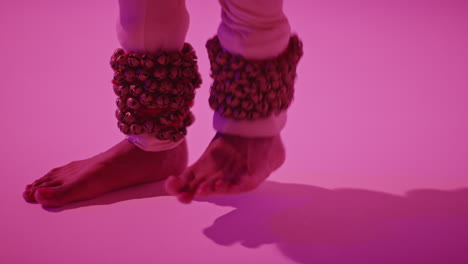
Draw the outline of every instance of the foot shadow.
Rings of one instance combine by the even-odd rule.
[[[163,196],[169,196],[165,190],[164,185],[164,181],[158,181],[154,182],[132,186],[116,190],[99,196],[90,200],[81,201],[68,204],[61,207],[55,208],[50,208],[42,206],[43,209],[50,212],[57,212],[91,206],[100,205],[107,205],[130,200],[140,199]]]
[[[448,191],[422,189],[409,191],[404,197],[375,191],[355,189],[338,189],[332,190],[301,184],[290,184],[267,181],[259,189],[247,194],[201,199],[196,201],[208,202],[223,206],[233,206],[234,210],[216,219],[212,225],[204,230],[205,235],[219,245],[228,246],[237,243],[249,248],[255,248],[267,244],[275,244],[285,256],[299,263],[357,263],[361,264],[390,263],[406,264],[427,263],[446,263],[455,264],[468,263],[468,189]]]

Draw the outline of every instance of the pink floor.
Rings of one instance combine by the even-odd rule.
[[[104,151],[123,138],[116,126],[114,96],[110,82],[112,74],[108,61],[117,44],[115,26],[118,9],[116,0],[95,1],[17,0],[0,2],[1,57],[0,68],[1,154],[0,171],[2,179],[0,198],[0,263],[40,264],[71,263],[323,263],[423,263],[468,264],[468,2],[461,0],[316,0],[285,0],[285,10],[295,31],[302,37],[305,45],[305,55],[299,67],[296,97],[284,135],[288,152],[287,163],[257,190],[248,194],[195,201],[187,206],[164,194],[159,183],[140,186],[111,193],[90,201],[77,203],[58,210],[49,210],[23,201],[21,195],[24,186],[54,167]],[[204,83],[198,94],[194,110],[198,117],[188,137],[192,163],[200,155],[212,136],[211,113],[207,103],[209,83],[207,55],[203,43],[215,33],[220,16],[217,0],[188,0],[192,23],[187,39],[197,50]]]

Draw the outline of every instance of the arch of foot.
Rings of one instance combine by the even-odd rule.
[[[287,110],[293,98],[293,88],[297,64],[302,54],[302,45],[297,36],[291,36],[291,29],[287,18],[283,12],[283,0],[219,0],[222,8],[222,20],[218,28],[217,36],[207,41],[207,47],[210,57],[212,77],[214,81],[211,87],[210,106],[214,109],[213,126],[219,132],[247,137],[264,137],[277,135],[285,127],[287,116]]]

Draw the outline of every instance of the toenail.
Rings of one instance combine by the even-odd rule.
[[[179,194],[179,198],[184,199],[184,200],[191,197],[191,195],[187,192],[183,192]]]
[[[52,191],[51,191],[47,189],[38,189],[37,192],[38,190],[39,194],[45,198],[52,198],[54,196]]]

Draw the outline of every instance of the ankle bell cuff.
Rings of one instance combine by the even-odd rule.
[[[126,135],[141,135],[146,134],[159,140],[169,140],[175,142],[180,141],[187,133],[186,127],[190,126],[194,121],[194,117],[190,110],[195,96],[195,89],[201,86],[201,78],[198,70],[196,53],[190,44],[185,43],[180,52],[170,52],[144,53],[126,52],[122,49],[117,49],[111,57],[110,64],[114,71],[113,86],[114,92],[118,97],[116,102],[117,106],[116,115],[118,128]]]
[[[297,35],[292,35],[285,51],[273,59],[259,60],[249,60],[239,55],[235,55],[223,50],[217,36],[207,41],[206,46],[209,56],[211,67],[211,76],[214,80],[211,86],[209,102],[210,106],[220,117],[240,121],[248,120],[252,121],[264,119],[275,116],[288,109],[293,99],[294,93],[294,84],[296,76],[296,69],[299,61],[303,54],[302,43]]]

